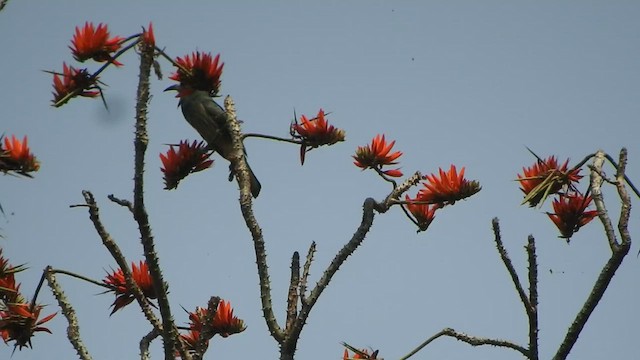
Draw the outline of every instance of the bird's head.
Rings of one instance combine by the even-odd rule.
[[[192,87],[186,86],[184,86],[180,84],[175,84],[173,85],[168,87],[163,91],[177,91],[176,97],[181,98],[187,96],[191,94],[195,91]]]

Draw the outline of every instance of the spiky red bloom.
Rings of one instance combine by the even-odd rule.
[[[13,135],[10,137],[4,137],[4,147],[0,142],[0,171],[6,172],[10,171],[14,171],[23,175],[27,175],[27,173],[37,171],[39,170],[40,165],[35,156],[31,152],[28,146],[28,139],[25,135],[22,142]],[[0,136],[0,140],[2,140],[2,136]]]
[[[176,62],[179,66],[176,72],[168,78],[180,82],[181,86],[193,90],[199,90],[209,92],[213,97],[218,93],[220,85],[220,79],[223,69],[224,63],[219,62],[220,54],[212,57],[211,53],[201,53],[197,51],[190,55],[188,54],[183,57],[177,57]]]
[[[597,210],[591,210],[587,211],[586,209],[590,204],[592,200],[591,196],[584,197],[582,194],[576,193],[567,195],[560,194],[558,198],[553,200],[553,209],[555,213],[546,213],[557,227],[561,233],[560,237],[569,240],[573,234],[579,230],[583,226],[590,222],[598,214]]]
[[[194,353],[196,349],[198,341],[200,337],[200,331],[195,330],[191,329],[186,334],[180,334],[180,337],[183,342],[185,346],[185,350],[190,353]],[[176,357],[180,357],[180,353],[176,352]],[[205,340],[205,345],[208,346],[208,340]]]
[[[366,349],[357,350],[357,349],[351,351],[355,351],[354,352],[353,356],[350,356],[349,350],[345,349],[343,355],[343,360],[367,359],[377,359],[378,350],[377,352],[377,350],[370,355]]]
[[[229,302],[220,299],[215,316],[213,318],[211,325],[212,336],[218,334],[224,337],[245,331],[246,327],[243,320],[239,319],[233,315],[233,310]],[[208,315],[208,309],[204,308],[196,307],[195,312],[189,313],[190,325],[191,330],[201,331]]]
[[[393,165],[397,164],[396,160],[403,154],[400,151],[390,152],[396,142],[394,141],[387,143],[384,135],[378,135],[372,140],[371,145],[361,146],[357,148],[355,156],[353,156],[355,165],[363,169],[370,168],[380,170],[386,165]],[[394,169],[381,172],[392,177],[398,177],[402,176],[402,172],[398,169]]]
[[[103,281],[106,285],[109,285],[116,296],[114,303],[112,305],[113,309],[111,315],[118,310],[131,303],[135,298],[133,291],[127,287],[126,281],[122,269],[119,269],[108,275]],[[156,299],[157,297],[148,268],[146,261],[140,261],[138,266],[134,263],[132,263],[131,271],[133,280],[138,286],[146,298],[151,299]]]
[[[177,188],[180,181],[190,174],[204,170],[212,166],[213,160],[209,159],[212,153],[208,149],[203,141],[200,142],[194,141],[190,144],[188,140],[184,140],[179,143],[177,152],[175,145],[171,145],[166,154],[160,154],[160,158],[162,162],[163,166],[160,170],[164,173],[165,189],[169,190]]]
[[[63,74],[54,73],[53,84],[54,91],[53,106],[58,107],[62,106],[72,98],[77,96],[88,97],[97,97],[100,93],[97,83],[98,77],[91,76],[86,69],[76,69],[63,63]]]
[[[407,203],[407,208],[414,217],[419,226],[420,231],[425,231],[429,226],[435,217],[435,212],[441,207],[440,204],[417,204],[413,202],[422,201],[418,198],[412,199],[406,194],[405,199]]]
[[[46,332],[51,333],[51,331],[45,327],[40,326],[53,318],[57,313],[51,314],[40,320],[38,320],[42,306],[38,305],[32,308],[28,303],[7,303],[5,311],[0,311],[0,335],[5,342],[15,341],[15,346],[21,349],[26,346],[31,348],[31,338],[35,332]]]
[[[293,138],[301,141],[300,155],[301,163],[304,164],[305,156],[307,152],[314,148],[324,145],[331,145],[345,140],[345,131],[334,127],[333,125],[329,125],[325,117],[324,111],[320,109],[316,117],[308,120],[303,114],[300,118],[300,123],[296,120],[290,125],[290,133]]]
[[[141,36],[142,42],[148,46],[153,47],[155,47],[155,37],[154,35],[152,23],[150,22],[147,30],[143,28],[143,32]]]
[[[566,160],[562,166],[559,166],[556,156],[550,156],[545,160],[539,159],[532,166],[527,168],[523,167],[523,175],[517,174],[521,187],[521,191],[526,195],[522,203],[529,203],[530,207],[534,207],[545,200],[550,195],[556,194],[566,186],[570,187],[572,183],[576,183],[583,177],[579,174],[581,169],[569,170],[568,165],[569,159]]]
[[[446,172],[439,168],[439,178],[434,174],[425,176],[425,179],[429,182],[423,183],[424,187],[418,192],[417,199],[419,200],[434,204],[438,203],[443,205],[448,204],[452,204],[459,200],[464,199],[473,195],[480,191],[481,187],[478,181],[471,181],[464,178],[465,167],[462,167],[460,173],[458,174],[455,166],[452,164],[448,172]]]
[[[115,66],[121,66],[122,64],[112,58],[112,54],[120,49],[123,38],[118,36],[109,38],[109,33],[107,25],[102,23],[98,24],[97,28],[90,22],[86,22],[83,28],[76,27],[70,48],[75,59],[81,63],[89,59],[99,62],[111,61]]]

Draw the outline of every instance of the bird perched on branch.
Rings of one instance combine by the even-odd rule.
[[[169,87],[164,91],[174,90],[178,92],[179,101],[179,105],[186,120],[201,136],[208,144],[211,149],[218,153],[227,160],[231,161],[233,154],[233,145],[227,124],[227,115],[223,108],[215,102],[207,91],[197,90],[177,84]],[[251,194],[255,199],[259,194],[262,186],[247,163],[250,178],[251,190]],[[233,175],[233,166],[230,164],[230,169]]]

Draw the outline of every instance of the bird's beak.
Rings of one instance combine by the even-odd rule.
[[[174,84],[174,85],[167,87],[164,91],[164,92],[169,91],[173,91],[171,90],[178,91],[180,90],[180,85],[178,84]]]

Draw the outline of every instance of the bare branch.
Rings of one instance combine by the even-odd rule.
[[[303,271],[299,286],[299,290],[300,298],[302,302],[306,302],[306,294],[308,279],[310,273],[310,269],[316,250],[316,244],[314,240],[311,244],[303,267]]]
[[[529,290],[529,311],[527,311],[529,326],[529,360],[539,360],[538,334],[539,330],[538,325],[538,268],[536,250],[535,240],[533,236],[529,234],[526,250],[528,257],[528,268]]]
[[[295,320],[297,316],[299,295],[298,292],[298,288],[300,281],[300,263],[299,254],[297,251],[292,255],[291,268],[290,284],[289,286],[287,300],[287,309],[285,329],[285,334],[292,327]]]
[[[531,305],[527,296],[520,281],[517,273],[510,259],[502,241],[500,232],[499,221],[497,217],[492,220],[493,231],[497,249],[506,268],[510,276],[520,298],[528,315],[531,311]]]
[[[162,319],[163,336],[165,360],[174,360],[176,347],[183,359],[190,359],[181,342],[172,316],[167,294],[167,286],[164,281],[156,252],[147,212],[144,203],[144,160],[148,142],[148,135],[146,126],[147,120],[147,108],[150,97],[149,90],[149,79],[154,60],[154,47],[148,46],[142,41],[140,55],[139,80],[137,90],[135,135],[134,147],[135,151],[134,160],[134,191],[133,212],[134,218],[138,225],[145,256],[158,300],[158,305]]]
[[[588,297],[569,328],[562,342],[553,358],[555,360],[564,360],[570,352],[589,318],[602,298],[612,279],[630,249],[631,241],[627,228],[627,223],[631,208],[630,200],[623,181],[626,162],[626,149],[622,149],[620,156],[620,163],[617,167],[617,189],[622,202],[621,209],[621,217],[618,225],[622,239],[621,243],[617,242],[611,221],[606,210],[601,191],[602,178],[601,173],[605,155],[601,150],[596,153],[591,173],[591,183],[594,201],[598,210],[599,217],[604,226],[606,235],[612,252],[611,256],[602,269]]]
[[[122,271],[125,278],[125,281],[128,289],[131,289],[145,316],[152,326],[161,330],[162,325],[153,312],[151,306],[139,287],[133,279],[131,271],[127,262],[119,247],[104,227],[99,216],[99,209],[91,192],[87,191],[82,191],[84,198],[89,211],[90,218],[103,244],[108,250]]]
[[[121,199],[120,199],[116,197],[112,194],[110,194],[109,196],[108,194],[108,199],[117,204],[124,207],[128,208],[131,213],[135,212],[134,211],[133,205],[129,200]]]
[[[81,360],[90,360],[92,359],[81,338],[77,317],[74,310],[56,279],[55,275],[51,270],[53,269],[49,266],[43,271],[47,280],[48,285],[51,289],[54,296],[58,302],[64,316],[67,320],[68,324],[67,331],[67,337]]]
[[[240,206],[243,217],[250,232],[253,240],[260,285],[260,292],[263,314],[271,335],[278,343],[282,343],[285,337],[284,333],[278,324],[274,314],[272,304],[270,282],[267,263],[267,257],[265,248],[265,244],[261,229],[253,212],[248,167],[244,155],[240,125],[237,119],[235,110],[235,106],[231,97],[227,96],[224,102],[228,124],[234,148],[234,155],[231,162],[240,188]]]
[[[160,335],[160,331],[156,329],[152,329],[149,333],[142,338],[140,342],[140,354],[141,360],[150,360],[150,355],[149,348],[152,341]]]
[[[405,360],[416,354],[418,352],[423,348],[435,340],[442,336],[449,336],[473,346],[491,345],[492,346],[509,348],[519,352],[526,357],[528,357],[529,351],[523,347],[512,342],[503,340],[494,339],[470,336],[464,333],[458,332],[451,328],[445,328],[428,339],[407,355],[403,356],[400,360]]]

